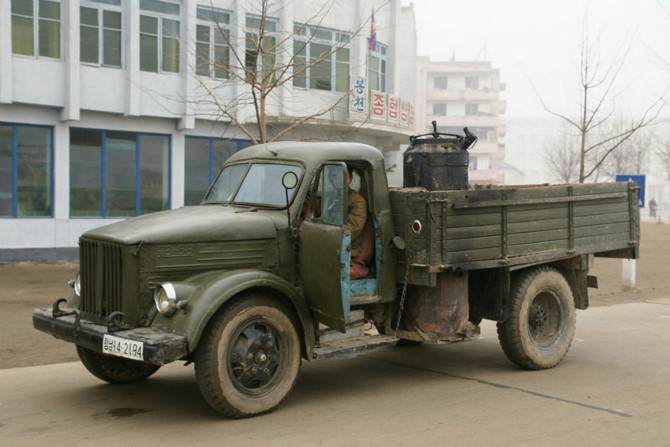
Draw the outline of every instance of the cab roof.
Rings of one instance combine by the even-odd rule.
[[[336,160],[354,161],[359,160],[372,163],[384,161],[381,151],[371,146],[362,143],[340,142],[304,142],[284,141],[262,144],[248,147],[234,154],[228,159],[228,163],[236,162],[247,159],[281,159],[301,161],[310,166],[318,165],[325,161]]]

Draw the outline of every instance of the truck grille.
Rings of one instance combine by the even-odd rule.
[[[111,243],[80,239],[80,269],[82,292],[80,308],[82,312],[103,317],[114,311],[122,311],[123,269],[123,246]]]

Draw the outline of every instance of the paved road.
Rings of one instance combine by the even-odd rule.
[[[481,340],[451,345],[382,349],[357,358],[303,365],[296,390],[276,413],[239,422],[219,417],[210,410],[198,392],[192,366],[168,365],[143,384],[127,386],[107,386],[90,375],[78,363],[0,370],[0,446],[117,445],[130,446],[211,445],[245,445],[294,446],[331,445],[411,446],[422,445],[478,446],[537,445],[546,446],[585,445],[668,446],[670,441],[670,299],[597,308],[578,313],[578,326],[575,340],[566,360],[556,369],[538,372],[520,371],[507,361],[499,348],[493,324],[484,325]]]

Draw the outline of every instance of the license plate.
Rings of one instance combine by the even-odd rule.
[[[144,360],[143,353],[144,343],[139,341],[131,340],[111,335],[105,334],[103,335],[102,352],[106,354],[123,357],[140,361]]]

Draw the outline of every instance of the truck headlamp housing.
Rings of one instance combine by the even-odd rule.
[[[76,276],[74,281],[73,286],[74,291],[77,296],[81,296],[81,279],[80,272],[78,272]]]
[[[154,292],[154,300],[158,311],[163,315],[169,317],[173,315],[178,308],[177,295],[174,287],[171,283],[167,282],[159,285]]]

